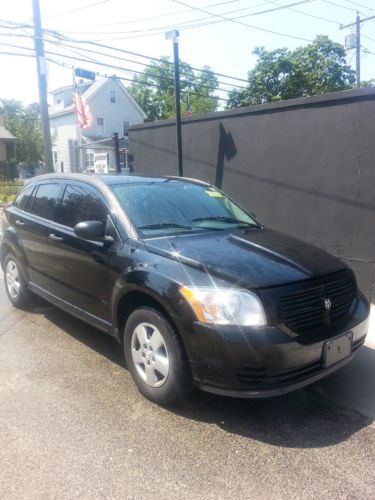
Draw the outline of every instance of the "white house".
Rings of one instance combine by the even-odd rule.
[[[94,154],[108,153],[110,167],[115,168],[115,161],[112,136],[117,131],[122,147],[127,147],[127,133],[129,125],[142,123],[146,115],[119,80],[114,77],[97,80],[93,82],[80,81],[78,85],[79,89],[89,106],[94,119],[90,128],[82,129],[77,126],[76,114],[73,109],[73,85],[60,88],[51,92],[53,102],[49,109],[50,125],[53,144],[54,169],[59,172],[82,172],[94,166]]]
[[[16,137],[7,130],[5,126],[4,119],[0,116],[0,162],[4,162],[14,160],[16,155],[15,150]]]

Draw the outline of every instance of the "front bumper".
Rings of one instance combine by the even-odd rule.
[[[194,346],[190,358],[193,375],[197,387],[208,392],[235,397],[253,398],[268,397],[284,394],[308,385],[330,374],[348,363],[364,343],[368,328],[368,317],[369,309],[366,300],[361,298],[350,319],[333,332],[321,332],[312,337],[293,337],[281,328],[277,327],[249,328],[208,326],[197,322],[194,326]],[[329,368],[323,368],[323,351],[326,341],[349,331],[353,332],[352,354]]]

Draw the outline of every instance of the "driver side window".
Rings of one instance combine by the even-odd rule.
[[[66,186],[61,205],[60,216],[59,222],[64,225],[73,228],[78,222],[93,220],[101,221],[105,226],[107,220],[108,212],[107,208],[99,196],[93,189],[79,185],[72,184]]]

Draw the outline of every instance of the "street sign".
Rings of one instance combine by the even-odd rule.
[[[109,160],[109,154],[107,153],[97,153],[99,154],[94,154],[94,163],[95,173],[102,174],[107,174],[108,172]]]
[[[95,72],[93,72],[80,68],[76,68],[75,67],[74,72],[77,77],[85,78],[83,79],[93,80],[93,82],[96,78],[96,76]]]

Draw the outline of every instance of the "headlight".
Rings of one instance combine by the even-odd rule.
[[[207,323],[224,325],[229,324],[244,326],[259,326],[266,325],[266,318],[262,304],[259,298],[254,294],[247,291],[222,288],[200,287],[193,287],[181,286],[180,292],[190,304],[196,315],[198,320]]]

